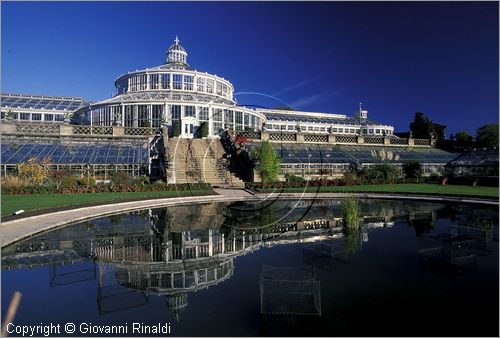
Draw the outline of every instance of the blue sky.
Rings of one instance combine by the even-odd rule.
[[[277,97],[273,100],[263,95],[237,94],[239,104],[252,104],[270,107],[282,105],[281,101],[300,110],[352,114],[361,101],[372,119],[394,125],[397,131],[407,131],[416,111],[422,111],[434,121],[448,125],[447,135],[463,129],[474,135],[477,128],[487,123],[498,122],[499,108],[498,2],[236,2],[5,2],[1,3],[2,15],[2,92],[84,97],[93,100],[108,99],[114,92],[113,82],[119,75],[128,71],[159,65],[164,62],[166,50],[177,34],[188,53],[188,61],[193,68],[222,76],[234,84],[236,93],[254,92]]]

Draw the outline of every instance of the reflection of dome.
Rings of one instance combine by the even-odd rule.
[[[173,43],[169,48],[167,52],[167,63],[177,63],[187,65],[187,53],[183,46],[178,42],[180,42],[177,36],[176,37]]]
[[[178,322],[179,320],[179,316],[182,311],[186,308],[188,304],[187,298],[187,293],[180,293],[182,294],[171,295],[167,295],[166,298],[167,307],[171,310],[175,317]]]

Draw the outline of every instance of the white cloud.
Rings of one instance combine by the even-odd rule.
[[[275,96],[278,95],[294,90],[303,86],[309,83],[317,80],[323,77],[325,77],[321,75],[318,75],[313,78],[303,81],[299,83],[285,88],[275,93],[271,94],[271,95]]]

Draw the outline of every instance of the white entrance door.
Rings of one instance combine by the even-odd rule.
[[[194,133],[195,125],[194,127],[195,121],[195,119],[191,118],[187,118],[182,120],[182,130],[181,134],[183,138],[192,138],[194,137]]]
[[[193,136],[194,125],[191,123],[184,123],[184,137],[188,138],[192,138]]]

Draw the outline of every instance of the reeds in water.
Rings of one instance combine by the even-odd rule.
[[[349,196],[342,199],[341,205],[342,209],[342,214],[344,225],[347,230],[352,229],[356,229],[360,226],[359,217],[359,206],[358,199],[351,196]]]

